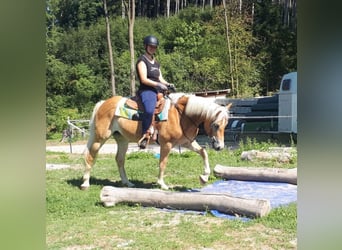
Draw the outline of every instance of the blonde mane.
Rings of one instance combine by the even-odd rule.
[[[190,116],[195,115],[199,115],[206,118],[206,119],[213,120],[220,120],[224,118],[228,119],[228,114],[227,109],[223,106],[218,105],[220,104],[215,103],[213,99],[210,99],[202,97],[191,95],[186,106],[185,113],[189,115]],[[221,111],[219,115],[218,117],[217,115],[219,111]]]
[[[169,96],[173,104],[176,104],[179,98],[183,96],[185,96],[189,97],[188,102],[186,106],[185,113],[190,116],[200,116],[206,119],[208,119],[214,121],[224,119],[222,118],[228,119],[228,111],[225,107],[218,104],[213,101],[215,100],[212,99],[196,96],[192,94],[178,93],[173,93],[169,95]],[[221,112],[220,112],[219,116],[216,117],[219,111],[223,111]]]

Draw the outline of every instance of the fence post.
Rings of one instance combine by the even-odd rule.
[[[70,148],[70,153],[72,153],[72,134],[73,134],[72,130],[73,132],[72,128],[70,124],[70,119],[68,115],[67,120],[67,122],[69,126],[69,131],[70,131],[68,139]]]

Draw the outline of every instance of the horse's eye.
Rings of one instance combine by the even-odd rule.
[[[218,130],[219,129],[219,125],[217,123],[213,123],[212,126],[212,127],[214,130]]]

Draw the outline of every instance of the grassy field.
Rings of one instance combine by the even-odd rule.
[[[119,204],[114,207],[105,208],[100,202],[100,191],[104,185],[121,186],[118,171],[112,154],[99,155],[91,176],[91,187],[86,192],[79,189],[83,172],[82,155],[46,152],[46,162],[56,164],[69,164],[70,168],[46,171],[46,241],[47,249],[296,249],[297,203],[272,210],[268,216],[244,222],[237,220],[229,220],[217,218],[208,213],[204,215],[192,213],[184,213],[174,212],[153,208],[147,208],[136,205]],[[172,191],[181,191],[193,188],[201,188],[197,177],[203,172],[201,158],[193,152],[185,152],[181,154],[174,153],[170,155],[168,166],[166,170],[165,183],[172,187]],[[158,172],[158,159],[152,154],[139,152],[127,155],[126,168],[128,178],[140,188],[157,188],[156,183]],[[264,166],[282,168],[292,168],[297,166],[296,155],[290,164],[281,164],[273,160],[249,163],[240,160],[240,151],[252,148],[266,149],[270,145],[266,144],[241,145],[240,149],[232,151],[227,149],[220,152],[208,150],[209,157],[212,169],[216,164],[235,166]],[[211,175],[209,183],[218,180],[215,176]]]

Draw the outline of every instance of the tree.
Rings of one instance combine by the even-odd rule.
[[[127,11],[129,27],[128,26],[129,40],[129,46],[131,62],[130,75],[130,93],[132,96],[135,95],[135,60],[134,41],[134,32],[135,12],[135,1],[133,0],[129,0],[128,3],[128,7],[126,3],[125,4]]]
[[[230,38],[229,30],[228,15],[226,4],[226,0],[223,0],[224,13],[225,27],[225,31],[227,43],[229,67],[231,82],[231,87],[233,95],[235,94],[234,78],[233,73],[233,63],[231,51]]]
[[[106,27],[107,41],[109,57],[110,67],[110,72],[112,91],[113,96],[116,95],[115,78],[114,65],[113,58],[113,54],[111,42],[110,29],[110,25],[109,21],[107,8],[107,4],[106,0],[103,0],[104,14],[105,12]]]

